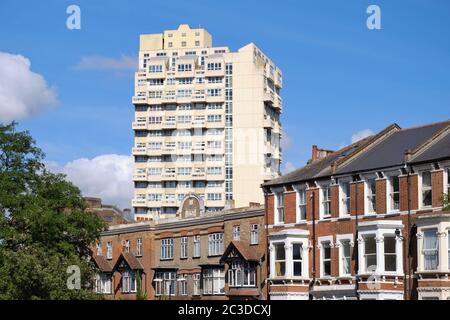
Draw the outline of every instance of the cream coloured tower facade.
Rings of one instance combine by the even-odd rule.
[[[211,35],[204,29],[192,29],[187,25],[181,25],[175,30],[167,30],[160,34],[140,35],[139,68],[135,76],[135,94],[132,99],[135,109],[135,118],[132,126],[135,133],[134,146],[132,150],[135,161],[134,177],[135,191],[132,203],[136,220],[145,220],[176,217],[187,195],[194,194],[200,201],[202,211],[211,212],[234,206],[239,207],[247,206],[251,202],[263,202],[263,194],[260,187],[262,183],[278,176],[282,156],[280,147],[281,131],[280,116],[282,109],[281,89],[282,85],[282,73],[266,55],[252,43],[241,48],[236,52],[230,52],[229,47],[213,47]]]

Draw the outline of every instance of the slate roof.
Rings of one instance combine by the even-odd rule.
[[[371,148],[357,157],[348,164],[336,170],[335,174],[347,173],[386,168],[400,165],[404,163],[405,159],[405,152],[409,150],[413,149],[429,139],[449,124],[449,122],[441,122],[423,126],[398,130],[380,143]]]
[[[444,137],[432,145],[422,153],[417,156],[412,158],[411,163],[418,163],[441,159],[448,158],[450,154],[450,134],[447,133]]]
[[[349,174],[371,170],[382,169],[402,165],[405,161],[405,152],[413,150],[435,137],[450,125],[450,120],[444,122],[434,123],[418,127],[400,129],[395,124],[388,127],[376,135],[366,138],[337,151],[322,159],[313,162],[305,166],[280,177],[263,184],[263,186],[274,186],[320,178],[335,175]],[[410,160],[411,163],[415,163],[435,160],[439,159],[450,158],[450,131],[444,137],[424,148],[426,149]],[[348,161],[336,166],[336,169],[333,171],[332,165],[348,155]],[[350,154],[354,154],[354,158],[352,159]],[[382,136],[386,133],[386,137]]]
[[[280,177],[270,181],[263,184],[263,186],[270,186],[281,185],[289,183],[308,180],[314,178],[323,177],[331,175],[331,164],[337,160],[352,153],[372,138],[372,136],[356,142],[341,149],[331,154],[324,158],[315,161],[305,166],[295,170]]]

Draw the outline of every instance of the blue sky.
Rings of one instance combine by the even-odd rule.
[[[49,85],[56,89],[58,102],[56,106],[37,115],[20,121],[20,128],[29,130],[46,153],[48,160],[62,165],[80,158],[92,158],[106,154],[129,155],[132,145],[132,131],[133,107],[130,102],[133,91],[133,73],[128,70],[115,70],[75,69],[83,57],[98,56],[116,59],[137,54],[139,33],[158,33],[166,29],[172,29],[183,23],[206,28],[213,36],[214,45],[228,45],[233,51],[253,41],[284,71],[284,113],[282,117],[284,130],[291,143],[287,143],[283,152],[284,162],[296,167],[304,164],[309,157],[312,143],[331,150],[351,142],[352,135],[367,128],[375,132],[395,122],[404,127],[450,119],[450,2],[446,0],[372,1],[355,0],[277,1],[177,1],[121,1],[53,0],[39,1],[1,0],[0,5],[0,52],[23,55],[31,61],[31,70],[43,76]],[[81,7],[82,30],[67,30],[66,25],[66,7],[72,3]],[[366,29],[366,9],[371,3],[381,7],[382,30]]]

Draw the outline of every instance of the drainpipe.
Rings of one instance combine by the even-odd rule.
[[[355,232],[355,239],[354,243],[356,252],[355,257],[355,287],[356,299],[360,301],[359,290],[359,280],[358,276],[359,272],[359,245],[358,238],[359,240],[358,221],[358,183],[359,182],[355,181],[355,227],[356,225]]]
[[[264,191],[264,212],[265,228],[265,232],[266,238],[265,236],[266,242],[266,283],[266,300],[270,300],[270,293],[269,295],[270,289],[269,291],[270,282],[268,278],[270,272],[269,267],[270,269],[270,263],[269,244],[269,240],[268,219],[268,210],[267,199],[268,195],[267,191],[263,189]],[[262,267],[260,270],[262,271]]]
[[[404,255],[404,271],[405,279],[408,273],[408,278],[404,282],[404,297],[407,301],[411,299],[410,293],[411,287],[411,273],[412,261],[409,248],[410,247],[411,233],[411,208],[410,201],[411,203],[410,192],[411,185],[410,182],[410,175],[411,169],[405,161],[405,166],[407,173],[407,208],[408,212],[407,219],[407,237],[404,237],[404,241],[403,245],[405,254]],[[408,260],[408,267],[406,267],[406,263]]]
[[[312,299],[312,295],[311,291],[315,283],[316,277],[316,240],[315,219],[315,190],[314,190],[311,195],[312,209],[312,280],[309,285],[309,297],[311,301]]]

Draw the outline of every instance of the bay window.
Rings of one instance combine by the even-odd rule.
[[[234,261],[231,263],[231,267],[228,271],[229,287],[256,287],[256,270],[255,266],[251,263],[245,261],[239,260],[241,261]]]
[[[367,236],[364,240],[364,254],[365,270],[368,271],[374,271],[376,270],[377,262],[377,257],[376,242],[375,235],[369,235],[371,236]]]
[[[439,263],[439,251],[437,229],[432,229],[428,230],[425,230],[423,234],[423,244],[424,266],[424,270],[437,270]]]
[[[400,231],[404,228],[401,220],[378,220],[358,223],[359,237],[358,241],[360,245],[358,252],[359,258],[359,273],[366,274],[377,273],[375,274],[403,275],[403,262],[402,258],[403,254],[403,238]]]
[[[111,292],[112,285],[111,284],[111,275],[103,273],[99,273],[101,274],[97,274],[95,279],[94,288],[95,292],[99,294],[110,294]]]
[[[385,267],[385,271],[395,272],[396,270],[397,260],[396,262],[397,257],[396,250],[396,240],[395,236],[385,236],[384,239],[384,253]]]
[[[285,252],[284,243],[279,243],[281,244],[276,244],[274,245],[275,255],[275,276],[280,277],[281,277],[285,276],[286,266],[286,259]]]
[[[301,243],[294,243],[293,246],[292,258],[293,268],[293,275],[296,276],[302,276],[302,269],[303,265],[302,252],[303,248]]]
[[[187,291],[187,274],[181,274],[178,279],[179,285],[179,295],[183,296],[188,294]]]
[[[195,273],[193,276],[193,295],[196,296],[200,295],[201,293],[201,284],[200,286],[201,274],[199,273]]]
[[[221,269],[205,269],[203,272],[203,294],[213,295],[217,295],[224,294],[224,288],[225,282],[224,271]]]
[[[127,270],[122,273],[122,293],[132,293],[136,292],[136,273],[135,271]]]

